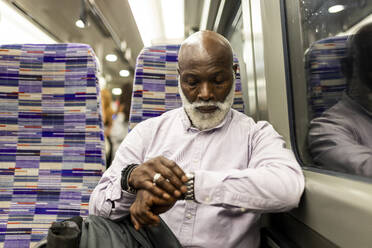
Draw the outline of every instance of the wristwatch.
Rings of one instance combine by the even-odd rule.
[[[188,181],[186,183],[187,191],[184,198],[186,200],[195,201],[194,186],[194,181],[195,175],[193,172],[189,172],[185,174],[188,179]]]
[[[128,182],[131,172],[139,165],[137,164],[130,164],[123,169],[121,173],[121,184],[122,190],[123,190],[130,193],[135,194],[137,193],[137,190],[131,187],[130,186]]]

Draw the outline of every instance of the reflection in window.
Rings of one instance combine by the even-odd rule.
[[[304,57],[302,68],[292,62],[292,79],[294,74],[303,75],[301,82],[293,82],[295,114],[297,129],[297,146],[304,161],[314,166],[329,170],[372,177],[372,70],[370,66],[372,57],[372,1],[363,0],[351,1],[338,1],[334,0],[324,1],[304,0],[299,3],[300,14],[298,30],[293,24],[288,26],[289,42],[289,48],[292,53],[292,61],[295,55]],[[296,98],[295,94],[302,91],[307,100]],[[294,5],[294,1],[286,1],[288,5]],[[292,6],[286,11],[297,9]],[[297,39],[291,36],[297,34]],[[302,51],[296,50],[300,46]],[[303,44],[294,44],[298,42]]]
[[[341,99],[333,106],[327,110],[319,117],[312,120],[310,124],[309,135],[309,148],[314,161],[318,163],[325,168],[338,171],[372,177],[372,69],[370,66],[372,57],[372,23],[364,26],[354,35],[348,37],[346,51],[346,55],[342,57],[340,64],[342,73],[346,79],[346,90],[343,91]]]

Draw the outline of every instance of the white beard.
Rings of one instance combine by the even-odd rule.
[[[192,125],[200,130],[204,130],[209,129],[215,127],[221,123],[230,109],[233,103],[235,90],[235,79],[230,91],[223,102],[213,101],[196,101],[191,104],[184,94],[180,85],[180,83],[178,84],[180,96],[182,101],[182,104],[186,112],[192,123]],[[203,113],[197,110],[196,108],[202,106],[216,106],[217,110],[212,113]]]

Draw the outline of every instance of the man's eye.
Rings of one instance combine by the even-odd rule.
[[[186,83],[190,86],[195,86],[197,83],[197,81],[193,79],[190,79],[186,80]]]
[[[214,83],[218,85],[218,84],[222,84],[226,81],[222,78],[216,78],[214,81]]]

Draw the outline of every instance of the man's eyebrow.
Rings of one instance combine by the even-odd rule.
[[[197,77],[197,74],[196,74],[192,72],[185,72],[181,75],[184,77]]]
[[[223,69],[214,69],[216,70],[211,70],[209,73],[213,75],[223,74],[229,72],[227,70]]]

